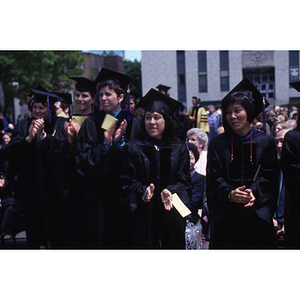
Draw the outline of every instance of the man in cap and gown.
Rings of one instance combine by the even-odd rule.
[[[60,98],[56,101],[54,103],[56,114],[59,117],[68,118],[71,116],[72,96],[70,93],[54,92],[53,93],[55,94]]]
[[[201,99],[195,96],[192,97],[192,102],[193,106],[189,108],[187,114],[192,122],[192,127],[197,128],[199,128],[203,130],[204,130],[208,135],[210,131],[209,124],[205,108],[200,105]]]

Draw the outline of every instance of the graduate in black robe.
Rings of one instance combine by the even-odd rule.
[[[80,177],[80,181],[85,199],[86,225],[88,240],[88,247],[102,249],[120,249],[129,248],[130,244],[127,213],[120,200],[121,187],[120,180],[120,171],[124,145],[132,136],[132,132],[133,128],[132,123],[136,116],[129,112],[121,109],[121,103],[126,94],[125,91],[132,77],[102,67],[95,81],[99,83],[97,87],[99,97],[101,110],[93,113],[83,123],[79,133],[76,145],[76,167]],[[114,128],[102,128],[103,122],[106,115],[116,118],[116,122]]]
[[[179,102],[155,90],[151,89],[138,104],[145,109],[145,115],[136,139],[131,141],[125,145],[125,152],[122,170],[123,200],[130,211],[130,233],[133,249],[185,249],[185,220],[171,204],[172,193],[177,193],[186,206],[190,205],[191,182],[189,168],[189,153],[186,144],[179,141],[176,135],[175,128],[170,116],[179,106]]]
[[[262,111],[262,96],[249,79],[245,77],[222,101],[223,121],[225,132],[211,140],[208,150],[207,169],[207,197],[210,214],[213,221],[211,246],[215,249],[267,249],[276,247],[276,241],[274,229],[272,223],[272,217],[276,207],[278,188],[278,168],[275,138],[252,129],[250,125],[254,117]]]
[[[300,123],[298,119],[296,128],[287,132],[285,135],[281,155],[281,164],[286,192],[285,206],[286,206],[284,214],[285,232],[285,247],[289,249],[300,249],[300,224],[299,220],[300,212],[300,200],[299,202],[300,194]],[[291,83],[290,84],[300,93],[300,81]],[[300,103],[299,101],[298,110],[299,110]]]
[[[87,242],[85,215],[85,205],[84,198],[78,174],[76,170],[75,155],[75,150],[77,141],[77,137],[84,119],[85,119],[94,112],[94,105],[96,101],[96,82],[93,81],[84,77],[69,77],[76,82],[74,100],[77,109],[64,124],[64,126],[61,130],[65,131],[68,137],[64,144],[64,149],[61,153],[60,159],[58,161],[60,168],[62,174],[63,172],[61,195],[61,214],[62,236],[62,247],[65,249],[83,249],[88,247]],[[60,92],[57,96],[63,96]]]
[[[24,212],[28,246],[30,248],[61,248],[60,216],[60,205],[58,193],[59,189],[58,183],[60,174],[55,167],[56,156],[60,149],[61,142],[66,139],[66,134],[57,129],[63,125],[64,119],[55,117],[55,112],[52,105],[57,96],[53,94],[37,90],[32,90],[29,101],[29,108],[32,112],[32,117],[21,120],[16,124],[11,141],[8,147],[10,154],[10,160],[8,173],[10,182],[13,182],[15,189],[15,198],[20,201]],[[58,181],[52,181],[54,177]]]

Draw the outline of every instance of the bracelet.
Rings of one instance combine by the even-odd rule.
[[[231,197],[231,193],[234,191],[232,191],[228,194],[228,198],[231,202],[235,202],[234,201]]]

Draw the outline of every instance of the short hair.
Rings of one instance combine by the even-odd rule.
[[[188,148],[194,155],[196,163],[199,159],[200,155],[198,149],[196,145],[192,143],[187,143]]]
[[[190,135],[195,134],[197,137],[200,143],[203,143],[203,148],[205,148],[208,143],[208,137],[207,133],[203,130],[199,128],[192,128],[187,131],[187,137],[192,136]]]
[[[208,105],[207,109],[213,108],[211,109],[215,110],[215,107],[212,105]]]
[[[114,81],[108,80],[106,81],[100,82],[97,86],[97,91],[100,92],[100,89],[106,86],[110,87],[109,88],[114,90],[118,97],[120,97],[121,94],[123,94],[125,98],[126,93],[125,92],[120,86],[120,85],[115,83]]]
[[[227,121],[226,117],[227,113],[227,109],[229,105],[236,103],[240,104],[245,110],[247,115],[247,121],[251,124],[256,116],[253,114],[255,114],[254,109],[255,109],[254,104],[254,100],[249,94],[248,96],[246,92],[241,91],[237,91],[237,92],[232,93],[225,97],[222,101],[222,105],[223,117],[222,115],[224,129],[226,133],[231,133],[234,131],[233,130]]]
[[[297,127],[297,121],[294,119],[289,119],[291,120],[287,120],[285,123],[288,127],[289,128],[293,129]]]
[[[197,104],[198,103],[202,100],[196,96],[192,96],[192,98],[196,100]]]

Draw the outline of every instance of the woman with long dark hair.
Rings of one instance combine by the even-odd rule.
[[[190,203],[191,182],[189,168],[189,153],[186,144],[179,141],[176,135],[174,125],[170,115],[181,106],[179,102],[151,88],[138,105],[145,109],[145,114],[135,140],[133,140],[126,144],[122,171],[123,199],[130,211],[130,228],[132,247],[136,249],[185,249],[185,220],[172,205],[172,196],[175,192],[188,207]]]
[[[223,121],[225,132],[211,140],[208,150],[207,169],[207,197],[210,214],[213,221],[212,231],[211,246],[216,249],[267,249],[276,247],[275,233],[272,224],[272,218],[276,205],[278,189],[278,168],[275,139],[270,136],[251,128],[252,121],[263,109],[263,99],[260,93],[248,78],[244,78],[222,101]]]

